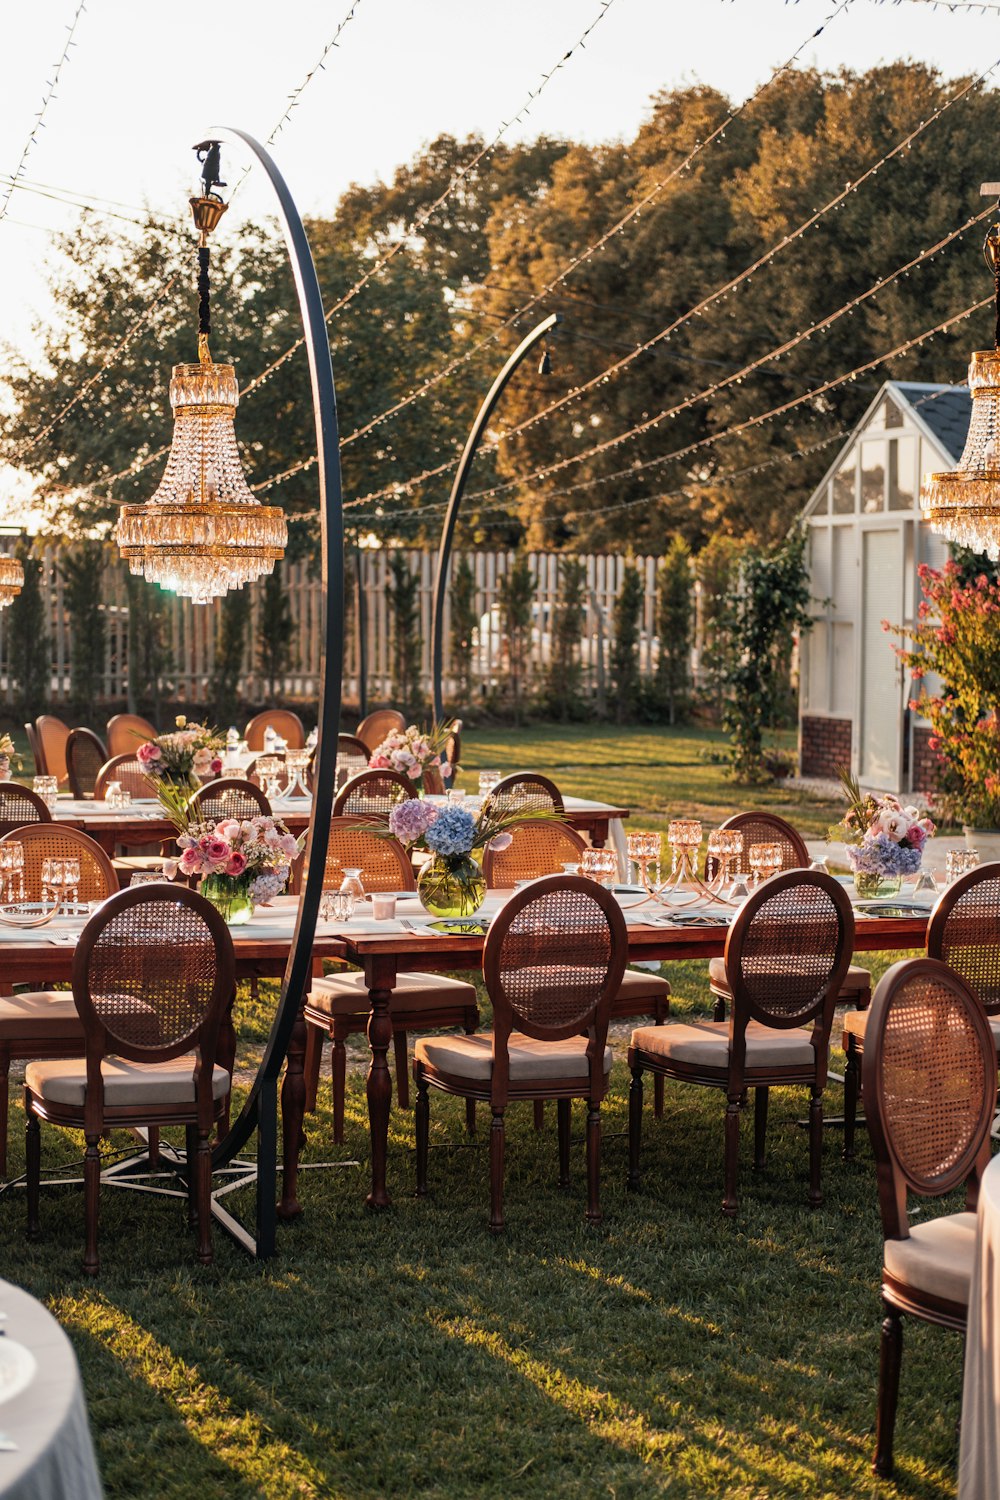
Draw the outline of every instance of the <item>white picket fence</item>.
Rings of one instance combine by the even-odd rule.
[[[347,625],[344,698],[358,701],[358,598],[360,593],[367,626],[367,681],[369,702],[392,698],[392,611],[389,593],[389,554],[379,549],[361,552],[361,588],[357,588],[353,559],[349,559],[345,598]],[[198,606],[168,595],[171,666],[164,679],[164,697],[189,704],[209,702],[220,605]],[[284,575],[294,627],[294,667],[284,679],[284,698],[308,700],[316,695],[320,666],[322,589],[305,562],[286,565]],[[505,670],[505,643],[499,599],[500,581],[514,560],[510,552],[467,553],[476,582],[475,609],[480,622],[473,648],[473,671],[477,683],[486,687],[501,680]],[[607,666],[614,603],[627,560],[620,554],[586,555],[586,598],[581,648],[585,685],[593,691]],[[102,697],[108,703],[125,702],[128,691],[127,605],[124,568],[118,562],[104,567],[99,584],[106,625],[106,644]],[[42,552],[42,585],[52,658],[51,703],[58,706],[71,698],[70,663],[71,620],[66,610],[58,546]],[[559,555],[539,552],[527,554],[535,582],[529,655],[529,676],[537,676],[548,663],[559,588]],[[422,692],[430,696],[432,607],[435,554],[416,549],[405,553],[410,567],[419,577],[418,603]],[[642,674],[654,671],[658,650],[655,621],[657,557],[634,558],[643,576],[644,588],[639,655]],[[241,681],[241,695],[250,703],[262,701],[267,689],[256,668],[260,605],[260,591],[255,589]],[[15,695],[7,663],[8,611],[0,611],[0,702],[11,703]],[[444,641],[445,697],[453,696],[449,602],[446,595]]]

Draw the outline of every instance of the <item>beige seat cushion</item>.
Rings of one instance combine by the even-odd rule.
[[[514,1032],[509,1039],[510,1079],[512,1083],[528,1083],[534,1080],[578,1079],[585,1084],[588,1074],[586,1055],[587,1037],[573,1037],[558,1041],[543,1041]],[[415,1062],[424,1062],[443,1072],[478,1082],[488,1081],[492,1073],[493,1033],[483,1033],[472,1036],[420,1038],[415,1044]],[[605,1046],[604,1072],[609,1074],[612,1064],[612,1049]]]
[[[871,990],[872,984],[870,971],[860,966],[851,964],[841,986],[840,995],[855,997]],[[726,974],[724,959],[720,956],[712,958],[709,962],[709,979],[712,989],[722,994],[729,995],[731,991]]]
[[[669,983],[657,974],[628,968],[623,973],[622,980],[612,1004],[617,1008],[620,1004],[654,1000],[667,1000],[671,992]]]
[[[470,983],[435,974],[403,973],[398,975],[389,1008],[395,1013],[450,1007],[477,1006],[476,987]],[[308,1002],[313,1008],[329,1015],[366,1015],[369,1009],[368,990],[362,971],[344,972],[313,980]]]
[[[962,1212],[912,1224],[908,1239],[885,1239],[883,1255],[885,1271],[895,1279],[924,1292],[967,1306],[976,1245],[976,1214],[969,1212]]]
[[[700,1021],[642,1028],[632,1032],[631,1044],[642,1051],[681,1063],[725,1071],[728,1067],[729,1049],[729,1026],[724,1022]],[[780,1030],[750,1021],[746,1033],[746,1065],[748,1069],[782,1067],[811,1069],[815,1060],[809,1032],[803,1029]]]
[[[0,997],[0,1041],[7,1043],[26,1040],[41,1036],[47,1039],[58,1038],[83,1038],[83,1027],[71,992],[39,991]]]
[[[105,1106],[118,1107],[194,1103],[194,1059],[188,1055],[173,1061],[157,1064],[134,1062],[118,1058],[107,1058],[101,1063]],[[36,1061],[29,1063],[25,1071],[25,1084],[34,1094],[53,1103],[82,1107],[85,1101],[86,1085],[86,1060],[71,1059],[64,1061]],[[218,1100],[226,1095],[230,1086],[229,1073],[217,1064],[213,1071],[213,1097]]]
[[[850,1034],[863,1044],[867,1020],[870,1013],[868,1010],[847,1012],[843,1019],[843,1031],[844,1035]],[[1000,1016],[987,1016],[995,1046],[1000,1053]]]

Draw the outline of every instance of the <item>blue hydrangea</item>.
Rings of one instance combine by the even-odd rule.
[[[475,835],[475,820],[469,812],[458,806],[448,806],[443,808],[425,833],[425,843],[436,853],[446,856],[470,853],[473,846]]]
[[[912,875],[920,868],[923,850],[906,847],[894,842],[884,831],[874,835],[867,835],[861,844],[847,847],[847,857],[852,870],[859,873],[878,874],[891,877]]]

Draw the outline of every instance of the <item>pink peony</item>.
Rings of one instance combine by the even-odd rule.
[[[221,838],[226,840],[230,845],[234,844],[240,833],[241,826],[239,820],[229,819],[219,820],[214,831]]]
[[[240,851],[234,851],[231,855],[225,866],[224,873],[228,876],[237,877],[243,874],[246,869],[247,863],[245,856]]]
[[[513,835],[509,832],[501,832],[489,841],[488,847],[495,852],[499,852],[508,849],[513,841]]]
[[[202,860],[199,852],[193,848],[187,848],[182,852],[179,862],[179,868],[182,874],[188,876],[200,872],[202,868]]]
[[[161,759],[161,750],[159,746],[153,742],[144,742],[138,746],[136,753],[136,757],[142,765],[150,765]]]

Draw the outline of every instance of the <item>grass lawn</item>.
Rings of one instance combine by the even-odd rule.
[[[83,1197],[68,1187],[43,1194],[41,1242],[25,1241],[23,1196],[15,1189],[0,1196],[1,1271],[45,1300],[69,1331],[81,1363],[103,1476],[109,1497],[454,1497],[725,1497],[730,1500],[954,1495],[962,1350],[959,1338],[915,1324],[908,1329],[897,1437],[897,1485],[875,1482],[870,1472],[878,1352],[880,1236],[873,1169],[862,1132],[857,1163],[843,1164],[837,1130],[826,1133],[823,1208],[807,1210],[803,1095],[774,1093],[768,1166],[758,1175],[744,1161],[739,1218],[722,1220],[722,1099],[707,1090],[668,1085],[665,1119],[654,1122],[648,1089],[641,1194],[626,1193],[627,1032],[621,1033],[606,1107],[602,1226],[586,1226],[582,1144],[574,1148],[572,1189],[558,1191],[554,1110],[538,1135],[526,1106],[511,1110],[507,1162],[507,1235],[488,1235],[486,1125],[469,1145],[460,1103],[432,1096],[431,1197],[413,1199],[412,1116],[394,1110],[388,1146],[392,1212],[372,1217],[363,1206],[368,1158],[363,1073],[350,1074],[345,1148],[333,1148],[326,1080],[304,1160],[360,1162],[360,1167],[302,1173],[303,1221],[280,1230],[277,1260],[257,1266],[218,1232],[214,1267],[199,1269],[180,1202],[107,1191],[102,1199],[102,1274],[93,1282],[81,1276]],[[711,823],[746,801],[695,753],[705,737],[681,732],[570,729],[470,734],[465,753],[467,774],[484,765],[544,767],[568,793],[615,794],[645,815],[697,810]],[[239,997],[239,1066],[253,1065],[265,1039],[274,991],[263,985],[260,1003]],[[702,964],[671,965],[675,1014],[703,1013],[708,1000]],[[75,1160],[80,1138],[44,1127],[45,1165]],[[11,1111],[12,1170],[21,1170],[24,1126],[16,1089]],[[779,801],[799,827],[815,833],[827,817]],[[839,1113],[840,1087],[830,1084],[828,1110]],[[238,1205],[245,1222],[253,1215],[248,1193]]]

